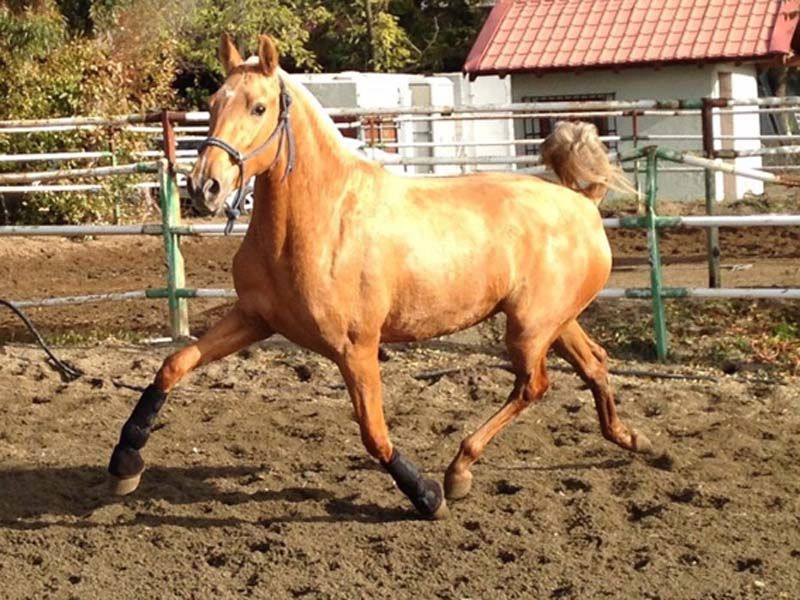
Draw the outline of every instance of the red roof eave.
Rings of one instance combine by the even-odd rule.
[[[793,54],[791,45],[792,39],[798,24],[798,17],[800,14],[800,4],[794,0],[784,0],[777,16],[776,20],[769,43],[769,51],[778,53],[789,54]]]
[[[478,74],[483,57],[499,27],[509,8],[512,4],[514,0],[499,0],[492,9],[480,31],[478,36],[464,64],[463,71],[470,74]]]
[[[464,72],[473,77],[477,76],[492,75],[503,77],[514,74],[522,74],[543,75],[555,73],[569,72],[573,73],[585,71],[613,71],[634,68],[659,68],[673,66],[682,66],[699,65],[714,63],[731,63],[762,62],[777,58],[786,54],[781,51],[762,55],[726,57],[722,56],[697,59],[662,61],[645,61],[574,66],[576,65],[565,65],[534,69],[528,68],[484,69]]]

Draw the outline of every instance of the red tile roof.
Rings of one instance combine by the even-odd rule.
[[[797,0],[605,0],[498,0],[488,17],[465,63],[464,71],[472,75],[515,72],[534,72],[608,66],[626,66],[683,62],[734,60],[751,60],[792,53],[792,40],[798,21],[797,12],[800,8]]]

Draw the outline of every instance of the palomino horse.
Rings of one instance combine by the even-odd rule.
[[[336,362],[344,378],[367,452],[380,462],[423,516],[439,519],[447,514],[446,499],[466,496],[472,484],[471,468],[493,437],[547,391],[546,355],[551,346],[574,367],[593,392],[603,436],[626,450],[649,451],[649,441],[618,419],[603,349],[586,335],[575,319],[605,286],[611,267],[610,249],[596,204],[622,174],[610,164],[595,129],[588,124],[565,123],[547,140],[542,153],[565,185],[518,174],[489,173],[429,178],[397,176],[346,149],[337,130],[313,97],[279,68],[276,48],[269,36],[261,36],[258,60],[244,61],[225,35],[219,53],[228,78],[210,100],[211,132],[190,177],[195,206],[208,213],[218,213],[224,199],[244,180],[257,175],[251,224],[232,265],[238,300],[226,316],[197,341],[167,358],[124,426],[109,466],[118,493],[129,493],[137,487],[144,465],[140,454],[167,394],[188,372],[277,333]],[[475,432],[465,438],[445,473],[444,486],[425,477],[390,441],[382,407],[378,354],[380,343],[422,340],[465,329],[499,312],[507,316],[506,343],[517,379],[506,404]]]

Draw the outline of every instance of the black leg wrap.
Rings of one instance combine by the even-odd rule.
[[[144,462],[138,450],[117,444],[114,448],[109,464],[108,469],[111,474],[121,479],[125,479],[133,477],[141,473],[144,468]]]
[[[129,447],[138,450],[145,446],[156,416],[166,400],[166,394],[150,384],[144,391],[134,410],[122,429],[120,440],[120,445]]]
[[[166,394],[157,389],[153,384],[146,388],[129,418],[123,426],[119,442],[114,449],[109,465],[109,471],[115,476],[124,478],[136,475],[143,470],[144,464],[138,451],[145,445],[149,437],[156,416],[166,400]]]
[[[442,490],[438,482],[424,478],[416,467],[395,449],[389,462],[381,464],[391,475],[399,488],[411,501],[417,510],[423,515],[432,516],[440,507],[444,499]]]

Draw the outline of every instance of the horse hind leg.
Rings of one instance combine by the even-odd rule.
[[[506,341],[516,376],[515,384],[504,406],[489,419],[476,431],[462,441],[458,452],[445,473],[445,494],[448,499],[456,500],[465,497],[471,489],[473,476],[469,468],[476,462],[492,439],[506,427],[530,405],[542,398],[549,386],[549,382],[546,370],[546,354],[557,331],[549,330],[540,330],[534,335],[519,327],[509,314]]]
[[[642,453],[652,452],[652,445],[644,435],[622,423],[617,414],[613,390],[608,379],[607,354],[603,348],[591,339],[574,319],[563,330],[553,346],[556,353],[570,363],[581,378],[589,387],[592,392],[594,399],[602,434],[606,439],[627,450]]]

